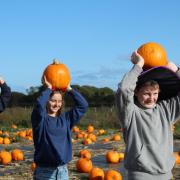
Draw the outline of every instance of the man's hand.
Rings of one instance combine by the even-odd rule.
[[[137,64],[138,65],[142,68],[144,65],[144,58],[138,53],[136,52],[138,51],[134,51],[131,56],[131,61],[133,64]]]
[[[169,63],[165,66],[175,72],[177,72],[178,68],[173,62],[167,62]]]

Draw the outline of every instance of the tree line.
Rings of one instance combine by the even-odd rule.
[[[85,97],[88,102],[90,107],[111,106],[113,106],[115,103],[115,92],[111,89],[108,87],[99,88],[92,86],[88,86],[86,85],[82,86],[76,85],[72,85],[73,88],[77,90]],[[30,88],[26,90],[27,94],[25,94],[18,92],[12,92],[12,95],[11,100],[9,104],[9,107],[14,107],[18,106],[23,107],[32,107],[34,104],[37,98],[44,89],[44,87],[42,86],[38,86],[36,87],[30,87]],[[72,105],[72,101],[71,97],[69,97],[68,93],[65,93],[64,100],[65,98],[65,104],[66,106],[70,106]]]

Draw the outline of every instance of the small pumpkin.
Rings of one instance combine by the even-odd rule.
[[[86,158],[80,158],[76,163],[76,167],[78,171],[84,173],[88,173],[92,170],[93,166],[92,161]]]
[[[0,163],[4,165],[5,165],[9,164],[12,160],[12,157],[10,152],[6,151],[1,151],[0,154]]]
[[[88,133],[93,133],[94,129],[94,126],[92,125],[88,125],[87,130]]]
[[[117,151],[111,150],[107,152],[106,155],[106,161],[109,163],[119,163],[119,153]]]
[[[32,162],[31,165],[31,170],[34,171],[35,170],[37,166],[35,162]]]
[[[176,164],[180,164],[180,154],[179,156],[178,152],[175,152],[173,153],[175,157],[175,162]]]
[[[10,144],[11,142],[10,138],[8,137],[4,137],[3,142],[3,144]]]
[[[165,50],[161,45],[154,42],[149,42],[147,43],[146,43],[140,46],[137,51],[144,59],[144,69],[148,69],[156,66],[163,66],[167,65],[168,62],[166,52]]]
[[[19,161],[25,160],[24,159],[24,154],[22,150],[18,149],[14,149],[14,151],[13,149],[11,153],[12,159],[12,160]]]
[[[106,137],[102,139],[102,142],[105,143],[110,141],[111,140],[107,137]]]
[[[108,170],[105,172],[105,176],[104,180],[122,180],[122,176],[118,171],[114,170]]]
[[[61,63],[56,59],[54,59],[52,64],[48,65],[45,70],[44,69],[43,75],[45,75],[48,82],[51,83],[53,89],[57,89],[66,90],[68,85],[69,85],[70,81],[71,77],[70,79],[70,74],[69,70],[65,65]]]
[[[4,141],[3,137],[0,137],[0,144],[3,144],[3,139]]]
[[[87,145],[92,143],[92,140],[90,138],[86,138],[81,142],[85,145]]]
[[[79,156],[84,158],[91,159],[91,152],[87,149],[83,149],[79,151]]]
[[[120,154],[119,152],[119,161],[120,161],[124,160],[125,154],[121,152]]]
[[[89,174],[89,180],[104,180],[104,170],[100,168],[97,167],[93,167]]]
[[[121,139],[121,138],[120,134],[115,134],[112,138],[113,141],[120,141]]]

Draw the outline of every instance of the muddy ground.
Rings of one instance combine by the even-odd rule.
[[[110,141],[106,143],[102,143],[101,139],[105,137],[98,137],[97,141],[94,143],[86,146],[81,143],[81,140],[75,143],[73,143],[73,160],[69,163],[68,168],[69,170],[70,180],[84,180],[88,179],[88,175],[84,173],[80,173],[76,171],[76,169],[75,164],[78,158],[79,149],[80,150],[86,148],[92,151],[92,161],[94,166],[97,166],[102,168],[105,170],[109,169],[113,169],[117,170],[123,175],[123,179],[126,179],[124,167],[123,169],[123,161],[117,164],[109,164],[106,162],[105,155],[108,150],[110,150],[114,149],[119,151],[120,152],[124,152],[124,145],[123,140],[119,141]],[[31,164],[33,161],[33,150],[34,150],[32,142],[27,140],[22,140],[21,142],[13,143],[9,145],[0,145],[0,150],[5,149],[10,150],[16,148],[22,149],[24,152],[25,156],[25,160],[20,162],[12,162],[8,165],[4,166],[5,165],[0,165],[0,180],[31,180],[33,171],[31,169]],[[180,180],[180,165],[175,165],[174,169],[173,170],[174,179],[176,180]],[[174,141],[175,145],[175,151],[179,150],[180,148],[180,140],[176,140]]]

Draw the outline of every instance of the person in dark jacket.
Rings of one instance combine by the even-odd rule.
[[[3,78],[0,77],[0,86],[1,90],[0,99],[0,113],[4,111],[7,106],[9,101],[10,101],[11,95],[11,90],[10,88],[6,83]]]
[[[47,81],[45,75],[42,82],[46,88],[38,98],[34,108],[33,109],[31,118],[33,131],[33,137],[35,150],[34,155],[34,162],[36,163],[37,167],[34,172],[33,176],[34,180],[43,180],[47,179],[56,180],[69,180],[67,165],[72,159],[72,146],[71,129],[75,124],[79,122],[80,118],[84,115],[87,110],[88,106],[87,102],[80,93],[73,89],[69,85],[66,92],[71,96],[74,101],[74,106],[69,110],[65,112],[61,112],[63,105],[63,96],[64,92],[57,90],[52,90],[52,85]]]

